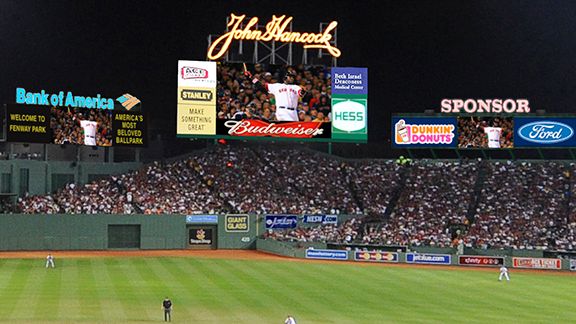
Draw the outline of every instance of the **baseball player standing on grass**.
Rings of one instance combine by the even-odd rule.
[[[290,315],[288,315],[284,322],[286,324],[296,324],[296,320]]]
[[[48,268],[49,268],[49,266],[53,268],[55,267],[54,261],[54,257],[50,254],[48,254],[48,256],[46,258],[46,263],[45,267]]]
[[[294,84],[296,75],[289,71],[284,77],[284,83],[275,83],[271,84],[266,82],[267,81],[262,82],[256,77],[251,80],[257,86],[264,89],[275,96],[276,103],[277,108],[276,113],[276,119],[279,121],[299,121],[298,113],[298,109],[299,98],[305,95],[305,90],[300,86]],[[248,78],[252,78],[252,74],[246,69],[243,74]]]
[[[505,277],[508,282],[510,281],[509,274],[508,275],[508,270],[503,264],[500,268],[499,282],[500,281],[502,281],[502,278]]]
[[[162,304],[162,308],[164,311],[164,320],[167,321],[171,321],[171,313],[173,305],[172,304],[171,300],[167,297],[165,297]]]

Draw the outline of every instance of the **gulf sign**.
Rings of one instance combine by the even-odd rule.
[[[430,117],[395,117],[392,118],[392,140],[393,146],[397,148],[412,147],[456,147],[457,143],[457,119],[454,117],[440,117],[436,118]]]
[[[562,264],[561,259],[543,258],[533,258],[513,257],[513,267],[516,268],[542,269],[552,269],[557,270],[561,269]]]
[[[312,249],[307,249],[306,252],[305,257],[309,259],[314,259],[337,260],[347,260],[348,258],[348,251],[344,250],[334,250]]]
[[[428,254],[410,253],[406,253],[406,263],[429,264],[442,264],[447,265],[451,264],[451,255],[439,254]]]
[[[390,262],[397,263],[399,258],[398,257],[398,253],[394,252],[378,252],[356,251],[354,254],[354,261],[377,262]]]
[[[576,147],[576,138],[575,134],[576,126],[576,117],[572,118],[521,118],[519,117],[514,119],[515,138],[514,143],[514,147]]]
[[[504,265],[504,258],[502,257],[480,256],[459,256],[459,264],[461,265],[484,266],[500,266]]]

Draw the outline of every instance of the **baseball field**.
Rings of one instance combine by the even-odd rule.
[[[174,302],[173,323],[282,323],[287,314],[293,314],[300,324],[305,323],[568,323],[576,320],[576,276],[570,273],[522,271],[512,269],[510,283],[498,282],[498,269],[428,267],[296,260],[249,251],[216,251],[202,252],[187,251],[183,252],[113,253],[83,252],[54,252],[56,269],[44,268],[46,253],[0,253],[0,322],[33,323],[146,323],[163,321],[162,300],[167,296]]]

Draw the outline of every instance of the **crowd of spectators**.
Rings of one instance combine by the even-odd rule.
[[[112,146],[112,115],[111,111],[99,109],[87,109],[73,108],[72,110],[52,107],[51,112],[50,126],[53,133],[53,144],[76,144],[85,145],[85,140],[84,131],[80,123],[81,120],[95,121],[98,126],[95,135],[96,146]]]
[[[217,105],[217,119],[261,119],[267,121],[276,121],[275,115],[277,106],[273,95],[261,88],[254,85],[251,79],[245,77],[242,64],[222,64],[218,66]],[[331,82],[330,75],[324,66],[306,66],[302,65],[292,66],[283,66],[256,64],[250,67],[253,77],[268,83],[282,83],[284,75],[289,72],[295,75],[295,84],[301,86],[305,91],[299,102],[298,109],[299,121],[308,121],[329,122],[331,117]]]
[[[513,137],[514,133],[513,122],[513,118],[489,117],[460,117],[458,120],[458,148],[488,148],[488,137],[484,130],[488,127],[501,128],[501,133],[499,138],[500,142],[500,148],[513,148]]]
[[[306,241],[356,242],[370,244],[450,247],[459,242],[475,248],[557,249],[576,250],[576,206],[572,198],[576,192],[575,165],[561,162],[529,162],[465,160],[455,161],[419,160],[406,164],[380,160],[346,160],[303,149],[219,145],[202,153],[172,162],[152,163],[137,171],[109,177],[85,185],[69,184],[53,194],[19,197],[18,208],[23,213],[78,213],[161,214],[240,213],[342,214],[353,215],[355,220],[337,227],[330,225],[267,233],[267,237]],[[359,217],[371,215],[369,222]]]

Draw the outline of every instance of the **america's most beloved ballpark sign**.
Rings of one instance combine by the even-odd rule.
[[[244,40],[268,42],[271,41],[276,41],[288,43],[302,43],[304,48],[311,48],[326,49],[332,56],[337,57],[341,56],[341,51],[330,43],[333,37],[331,33],[336,27],[338,23],[335,21],[330,22],[323,32],[317,33],[285,31],[294,18],[285,15],[279,16],[272,15],[272,20],[265,25],[265,30],[261,30],[257,29],[259,17],[252,17],[245,26],[242,24],[247,15],[239,15],[231,14],[228,26],[228,31],[213,42],[210,46],[208,50],[207,56],[209,60],[216,60],[223,56],[228,50],[233,40]]]

